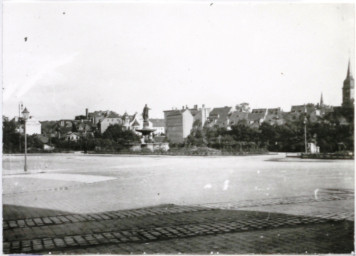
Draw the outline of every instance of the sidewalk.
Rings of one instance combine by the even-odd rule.
[[[301,199],[281,202],[277,200],[269,203],[269,207],[273,207],[273,212],[247,208],[243,209],[243,204],[235,204],[235,208],[226,209],[223,205],[199,206],[185,206],[169,205],[131,210],[113,211],[99,213],[81,214],[53,211],[46,209],[20,207],[8,205],[4,205],[4,212],[6,217],[3,222],[4,233],[4,241],[3,245],[5,253],[68,254],[91,254],[95,253],[106,254],[110,253],[121,254],[142,254],[163,253],[167,254],[190,253],[206,254],[277,253],[350,253],[355,250],[353,245],[354,229],[353,212],[349,207],[340,207],[341,211],[337,212],[333,208],[329,213],[325,210],[308,216],[278,213],[278,207],[282,212],[288,202],[292,204],[307,203]],[[347,197],[336,198],[338,204],[353,205],[353,198]],[[313,201],[313,208],[325,208],[325,200]],[[22,216],[25,212],[29,216]]]

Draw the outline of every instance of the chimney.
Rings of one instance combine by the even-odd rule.
[[[205,104],[202,104],[202,108],[205,108]]]
[[[182,107],[183,111],[184,109],[184,104]]]
[[[198,110],[196,109],[198,109],[198,105],[194,105],[194,109]]]
[[[88,120],[88,108],[85,109],[86,116],[86,120]]]

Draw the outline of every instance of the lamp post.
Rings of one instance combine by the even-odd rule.
[[[25,143],[25,158],[24,167],[24,171],[27,172],[27,141],[26,126],[26,122],[29,117],[29,111],[25,108],[22,113],[24,121],[24,127]]]
[[[308,153],[307,140],[307,119],[306,112],[304,118],[303,124],[304,122],[304,137],[305,151],[306,155]]]

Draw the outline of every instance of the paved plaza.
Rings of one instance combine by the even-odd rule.
[[[353,162],[321,162],[322,167],[330,166],[325,172],[316,169],[318,162],[301,162],[300,170],[291,171],[290,176],[302,177],[300,172],[309,172],[309,179],[314,179],[312,174],[328,174],[325,178],[321,175],[311,182],[290,182],[288,175],[275,175],[287,167],[284,156],[258,157],[249,159],[259,162],[253,175],[241,178],[239,168],[251,166],[245,159],[227,158],[216,159],[192,158],[192,162],[208,163],[215,167],[220,163],[221,167],[218,173],[207,171],[205,176],[196,177],[190,176],[192,184],[201,182],[199,189],[200,195],[191,194],[190,198],[176,189],[181,184],[175,184],[173,180],[182,178],[176,174],[188,176],[187,172],[192,170],[179,169],[187,159],[176,160],[177,173],[170,171],[173,158],[119,158],[109,157],[99,158],[107,165],[100,171],[95,171],[96,165],[84,164],[93,159],[85,156],[64,161],[60,164],[52,158],[45,159],[39,163],[40,167],[24,175],[17,167],[19,159],[13,158],[5,164],[3,179],[3,232],[4,236],[3,249],[4,253],[59,254],[151,254],[155,253],[178,254],[231,254],[254,253],[351,253],[354,249],[354,191],[352,186],[353,180]],[[245,179],[260,179],[259,175],[274,176],[275,180],[264,178],[265,184],[253,182],[247,187],[242,184]],[[278,186],[285,186],[285,182],[292,186],[284,193]],[[170,187],[158,184],[164,180],[169,183]],[[276,162],[281,164],[281,170],[276,170]],[[155,182],[156,192],[148,181]],[[150,164],[147,168],[143,167],[145,162]],[[75,168],[63,168],[72,164]],[[252,186],[252,192],[246,189]],[[239,165],[233,166],[236,160]],[[198,170],[194,174],[202,174]],[[215,189],[218,182],[219,190]],[[148,195],[144,196],[145,188]],[[78,168],[78,162],[83,163]],[[310,169],[316,171],[310,174]],[[117,161],[124,163],[118,165]]]

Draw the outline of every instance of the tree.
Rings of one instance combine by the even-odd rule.
[[[4,153],[15,153],[19,151],[19,142],[20,144],[19,138],[19,134],[16,130],[17,124],[16,126],[16,122],[12,121],[8,121],[10,120],[6,117],[3,117],[3,149]]]
[[[110,125],[103,134],[102,137],[103,139],[107,139],[111,140],[116,143],[116,149],[119,150],[126,148],[130,145],[130,144],[135,143],[140,141],[140,137],[130,130],[126,130],[123,126],[116,124],[114,125]]]

